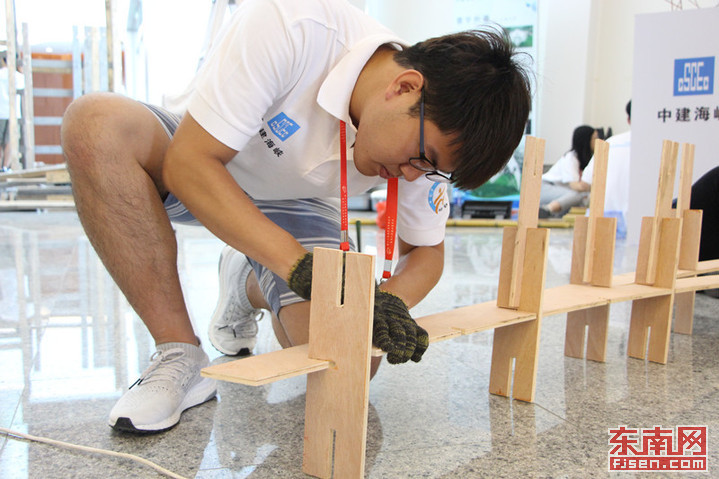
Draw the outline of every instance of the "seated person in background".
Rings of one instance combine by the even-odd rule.
[[[630,160],[631,130],[612,136],[607,141],[609,145],[605,194],[604,217],[617,217],[617,238],[626,238],[626,215],[628,210],[629,196]],[[594,166],[594,158],[592,157],[582,174],[578,189],[588,192],[591,188]],[[631,99],[626,105],[627,123],[631,125]]]
[[[573,133],[572,148],[559,159],[542,177],[539,214],[539,218],[547,218],[551,216],[560,216],[564,214],[573,206],[577,206],[583,203],[588,196],[588,192],[579,186],[581,176],[593,153],[594,141],[598,136],[597,130],[590,126],[584,125],[576,128]]]

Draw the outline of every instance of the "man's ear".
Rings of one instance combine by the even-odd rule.
[[[410,93],[419,95],[424,84],[424,77],[419,71],[412,69],[406,69],[397,75],[388,86],[386,93],[386,99],[390,99],[394,96]]]

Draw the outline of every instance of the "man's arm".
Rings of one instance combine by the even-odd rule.
[[[252,202],[224,166],[235,156],[236,151],[217,140],[199,125],[190,115],[186,114],[174,135],[164,161],[163,180],[167,189],[177,196],[193,215],[218,237],[229,245],[258,261],[281,277],[286,278],[294,264],[306,251],[291,235],[268,219]]]
[[[400,297],[410,309],[420,302],[438,282],[442,274],[444,262],[444,242],[431,246],[414,246],[407,243],[398,238],[399,253],[400,255],[393,276],[381,285],[381,289],[392,293]]]

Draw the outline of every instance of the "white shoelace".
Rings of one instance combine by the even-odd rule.
[[[254,336],[256,332],[254,328],[253,322],[259,322],[264,315],[262,309],[253,309],[248,318],[248,314],[242,307],[239,302],[235,302],[226,313],[224,317],[237,317],[241,318],[217,328],[218,329],[231,329],[235,337]]]
[[[152,355],[150,366],[143,372],[138,380],[129,387],[131,388],[137,385],[150,383],[154,381],[159,381],[168,380],[180,384],[185,373],[191,366],[190,359],[183,350],[175,348],[165,351],[157,351]]]

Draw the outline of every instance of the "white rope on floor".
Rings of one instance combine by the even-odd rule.
[[[87,452],[94,453],[131,460],[150,467],[163,474],[174,479],[187,479],[148,460],[135,455],[73,444],[47,438],[35,436],[0,427],[0,431],[10,437],[14,437],[36,442]]]

